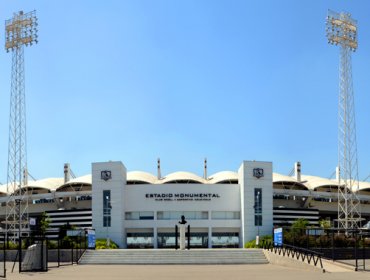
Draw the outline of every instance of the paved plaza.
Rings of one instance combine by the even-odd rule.
[[[24,273],[20,274],[17,272],[11,273],[11,264],[8,262],[8,268],[7,279],[14,280],[22,279],[43,280],[70,280],[74,279],[83,280],[107,280],[111,279],[130,280],[169,280],[176,279],[181,280],[185,279],[198,280],[235,280],[248,279],[252,280],[256,279],[291,280],[318,280],[323,279],[332,280],[345,280],[370,279],[370,272],[361,272],[347,271],[324,273],[317,271],[309,271],[269,264],[257,265],[80,265],[66,266],[58,268],[51,268],[48,272],[42,273]]]

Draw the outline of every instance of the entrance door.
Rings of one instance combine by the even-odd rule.
[[[206,232],[190,232],[190,248],[208,248],[208,233]]]
[[[126,240],[128,249],[140,249],[153,248],[153,240],[154,240],[152,232],[131,232],[127,233],[127,238]]]
[[[239,246],[239,233],[237,232],[213,232],[212,235],[212,248],[238,248]]]
[[[176,239],[175,238],[175,232],[159,232],[157,236],[158,236],[158,248],[175,248]],[[177,237],[178,245],[179,243],[179,237]]]

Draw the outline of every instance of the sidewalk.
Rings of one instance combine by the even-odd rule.
[[[366,272],[356,272],[352,271],[340,272],[324,273],[317,271],[307,271],[268,264],[266,265],[153,265],[76,265],[50,269],[47,273],[26,273],[18,274],[18,272],[13,273],[7,272],[7,279],[14,280],[28,279],[37,280],[100,280],[102,279],[107,280],[113,279],[128,280],[182,280],[188,279],[195,280],[239,280],[252,279],[297,280],[319,280],[323,279],[332,280],[361,280],[370,279],[370,273]]]

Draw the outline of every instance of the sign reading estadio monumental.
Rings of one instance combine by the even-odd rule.
[[[220,198],[220,195],[216,193],[148,193],[144,195],[146,198],[153,199],[156,201],[211,201],[209,200]]]
[[[138,184],[136,185],[127,185],[124,189],[124,205],[127,212],[132,211],[193,211],[197,209],[200,211],[225,211],[226,208],[229,211],[240,211],[240,186],[236,184],[217,184],[211,185],[203,184],[188,184],[185,186],[182,184],[158,184],[154,185]]]

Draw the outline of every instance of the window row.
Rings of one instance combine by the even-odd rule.
[[[185,219],[192,220],[209,220],[209,212],[205,211],[157,211],[157,220],[180,220],[181,216],[185,216]],[[232,219],[239,220],[240,218],[240,212],[236,211],[211,211],[211,219],[220,220],[234,220]],[[125,212],[125,220],[154,220],[154,211],[138,211],[134,212]]]

